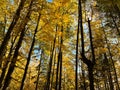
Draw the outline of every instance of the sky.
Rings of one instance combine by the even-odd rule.
[[[52,2],[52,0],[47,0],[48,2]]]

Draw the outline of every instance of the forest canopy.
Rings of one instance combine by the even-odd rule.
[[[0,0],[0,90],[120,90],[120,40],[120,0]]]

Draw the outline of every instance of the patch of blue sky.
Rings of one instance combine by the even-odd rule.
[[[47,0],[48,2],[52,2],[54,0]]]

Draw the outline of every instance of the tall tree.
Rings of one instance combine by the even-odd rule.
[[[35,29],[32,43],[30,49],[28,56],[27,61],[25,68],[24,74],[22,80],[20,90],[23,90],[24,83],[26,76],[28,68],[29,65],[32,52],[35,42],[35,38],[37,33],[38,27],[40,20],[41,14],[39,14],[37,22],[37,25]]]
[[[6,34],[2,43],[0,47],[0,67],[2,63],[2,58],[4,55],[7,45],[8,41],[9,41],[11,33],[13,30],[13,29],[15,26],[20,16],[20,13],[24,6],[24,4],[26,0],[21,0],[21,1],[19,5],[18,9],[17,9],[13,19],[10,25]]]
[[[14,70],[17,59],[19,50],[21,46],[23,39],[23,38],[25,34],[25,27],[27,24],[29,20],[31,14],[31,10],[30,12],[33,2],[33,0],[31,0],[30,5],[29,3],[28,13],[26,15],[25,19],[26,19],[24,23],[22,25],[20,29],[21,29],[20,37],[17,44],[13,57],[10,65],[5,79],[4,85],[2,89],[2,90],[6,90],[6,89],[10,83],[11,80],[11,76]]]

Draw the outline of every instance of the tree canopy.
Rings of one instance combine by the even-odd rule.
[[[119,44],[120,36],[120,0],[0,0],[0,62],[0,90],[120,90],[120,54],[120,42]]]

